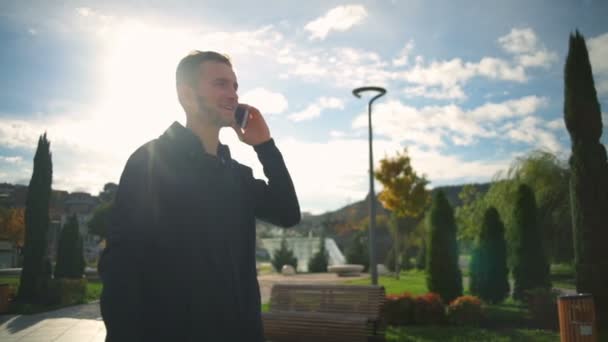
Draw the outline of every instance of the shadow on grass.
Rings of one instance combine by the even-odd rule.
[[[407,327],[390,327],[387,331],[386,338],[387,342],[402,342],[451,341],[533,341],[547,342],[559,341],[559,334],[554,332],[538,330],[513,329],[495,330],[489,330],[481,328],[467,327],[439,326],[409,326]]]

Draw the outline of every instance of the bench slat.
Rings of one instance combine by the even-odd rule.
[[[384,325],[380,318],[380,309],[385,299],[385,289],[381,286],[309,284],[275,284],[271,290],[270,311],[262,314],[265,334],[270,341],[365,341],[372,336],[378,336],[382,341],[384,332]]]

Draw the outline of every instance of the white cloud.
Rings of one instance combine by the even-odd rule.
[[[393,141],[410,144],[421,147],[436,149],[444,147],[448,144],[467,146],[473,145],[481,138],[496,138],[499,132],[513,131],[511,139],[537,145],[535,141],[531,140],[532,136],[526,138],[514,132],[522,128],[513,124],[524,118],[530,117],[547,105],[547,98],[532,96],[518,98],[498,103],[489,102],[472,109],[466,110],[454,104],[442,106],[427,106],[420,108],[405,105],[399,101],[392,100],[375,105],[373,111],[373,126],[375,134],[384,136]],[[367,113],[360,113],[353,121],[352,125],[353,129],[366,129],[368,124]],[[556,140],[552,140],[549,133],[545,134],[541,132],[543,144],[553,149],[557,148]],[[540,126],[544,122],[534,119],[538,121],[528,122],[526,127],[533,127],[535,133],[542,130],[535,125]]]
[[[545,50],[541,50],[528,55],[522,55],[517,57],[519,64],[525,67],[542,67],[547,68],[553,63],[557,61],[558,57],[556,53]]]
[[[33,36],[37,35],[38,33],[38,31],[37,30],[33,28],[29,28],[28,31],[29,34]]]
[[[288,116],[289,119],[295,122],[297,122],[314,119],[320,116],[322,111],[326,109],[344,109],[344,102],[340,99],[332,97],[321,97],[307,107],[303,110],[299,112],[294,113]]]
[[[587,39],[587,44],[589,48],[589,55],[593,70],[596,73],[608,73],[608,32],[595,37]]]
[[[522,98],[513,100],[509,100],[499,103],[487,103],[471,111],[470,114],[475,120],[481,122],[489,120],[492,121],[497,121],[502,119],[529,115],[547,106],[548,101],[545,97],[527,96]]]
[[[324,40],[331,31],[346,31],[367,17],[367,12],[364,6],[358,5],[348,5],[344,6],[339,6],[328,11],[325,15],[314,20],[306,24],[305,29],[311,33],[309,38],[312,40],[317,39]]]
[[[525,117],[506,131],[506,136],[514,141],[524,142],[534,146],[539,149],[543,149],[548,150],[554,153],[562,153],[566,148],[560,143],[555,134],[540,127],[547,126],[545,122],[535,117]]]
[[[459,57],[448,61],[438,62],[433,61],[429,65],[425,66],[421,64],[417,64],[412,68],[399,74],[400,78],[411,83],[429,86],[442,86],[445,88],[456,85],[456,84],[465,82],[475,75],[475,68],[470,64],[465,64]]]
[[[277,92],[273,92],[263,88],[256,88],[249,91],[239,97],[239,102],[251,104],[260,110],[264,114],[275,114],[284,112],[288,107],[288,102],[284,95]]]
[[[595,81],[596,89],[599,95],[608,95],[608,33],[605,33],[587,40],[590,61],[591,63]]]
[[[466,116],[464,111],[455,105],[441,106],[427,106],[420,109],[405,105],[398,101],[392,100],[375,105],[373,111],[373,125],[374,133],[385,136],[394,141],[434,148],[444,147],[446,141],[458,137],[470,142],[473,137],[486,136],[492,134]],[[357,129],[367,128],[368,124],[367,113],[362,113],[353,120],[352,128]]]
[[[310,142],[287,138],[277,141],[293,180],[302,210],[318,214],[328,210],[335,210],[353,200],[359,200],[365,197],[369,191],[368,164],[368,138],[350,139],[341,137],[331,139],[326,142]],[[411,144],[408,148],[412,160],[412,164],[416,171],[427,176],[432,184],[447,184],[455,182],[466,182],[490,180],[498,171],[507,169],[513,157],[507,154],[503,160],[487,161],[468,161],[453,155],[444,154],[435,149],[422,149]],[[403,145],[383,139],[376,139],[373,144],[375,169],[379,166],[380,159],[389,156],[394,156],[396,152],[403,150]],[[251,155],[251,159],[236,157],[253,166],[256,177],[261,173],[259,162],[254,161],[255,156]],[[381,190],[380,184],[376,181],[376,192]],[[315,156],[313,160],[303,156]]]
[[[547,127],[551,130],[566,130],[565,122],[563,118],[559,118],[561,119],[556,119],[548,122],[547,125]]]
[[[414,47],[414,43],[411,39],[406,45],[400,52],[398,56],[394,58],[392,62],[393,66],[404,66],[408,64],[408,59],[410,54]]]
[[[407,70],[389,74],[389,78],[397,81],[402,80],[415,85],[407,87],[403,91],[409,96],[421,96],[434,99],[455,99],[462,100],[468,98],[461,87],[474,77],[484,77],[490,79],[519,82],[526,82],[528,78],[526,74],[526,68],[534,65],[532,60],[526,66],[520,65],[514,65],[507,61],[501,59],[490,57],[483,57],[478,63],[470,62],[465,62],[458,58],[445,61],[434,61],[425,65],[422,58],[418,59],[416,65]]]
[[[0,161],[5,162],[11,164],[17,164],[23,162],[23,158],[20,156],[0,156]]]
[[[492,79],[507,80],[509,81],[524,82],[528,79],[522,66],[512,66],[506,61],[500,59],[488,57],[483,57],[478,64],[474,66],[479,75]]]
[[[331,130],[329,134],[331,138],[342,138],[346,136],[346,133],[342,131],[335,130]]]
[[[405,88],[403,92],[408,97],[423,97],[433,99],[443,100],[454,99],[461,100],[465,100],[467,97],[460,85],[454,85],[447,88],[437,87],[418,86],[410,87]]]
[[[524,54],[532,52],[536,50],[538,43],[538,39],[535,33],[532,29],[528,28],[513,28],[510,33],[506,35],[499,38],[498,41],[501,45],[504,50],[510,53],[517,54]]]
[[[540,67],[547,68],[552,64],[557,61],[558,57],[556,53],[548,50],[542,45],[535,32],[530,28],[513,28],[508,34],[499,38],[498,41],[502,48],[507,52],[515,55],[515,58],[519,65],[523,67]]]
[[[75,9],[80,16],[87,17],[91,16],[97,13],[91,9],[91,8],[85,7],[80,7]]]

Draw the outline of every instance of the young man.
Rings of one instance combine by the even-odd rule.
[[[107,330],[107,341],[263,341],[260,295],[256,274],[255,251],[256,242],[255,225],[256,217],[283,227],[293,226],[300,221],[300,210],[293,184],[282,157],[273,140],[263,117],[256,108],[249,106],[249,121],[243,130],[235,123],[234,112],[237,105],[237,81],[230,62],[226,57],[215,52],[195,51],[182,59],[177,68],[176,81],[178,98],[186,113],[187,123],[185,127],[175,122],[158,138],[146,143],[131,155],[122,174],[108,231],[107,246],[100,260],[99,269],[104,286],[101,301],[101,311]],[[228,147],[219,143],[219,132],[222,127],[232,127],[243,143],[253,146],[263,167],[268,183],[253,178],[251,169],[231,159]]]

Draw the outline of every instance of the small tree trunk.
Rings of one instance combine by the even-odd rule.
[[[395,279],[399,280],[400,279],[401,259],[401,251],[400,244],[401,246],[400,240],[401,240],[399,232],[397,228],[395,239]]]

